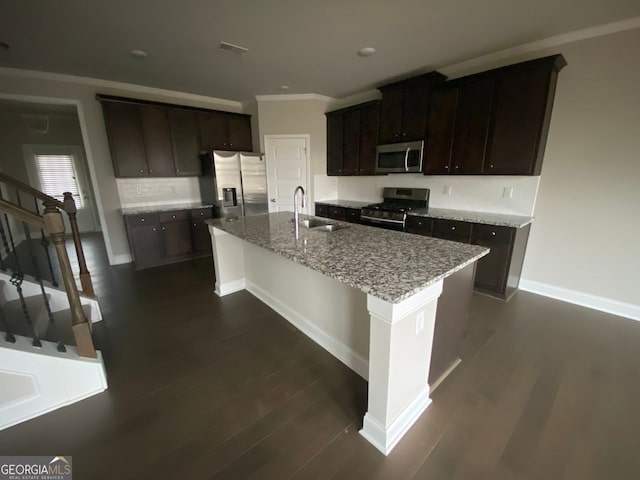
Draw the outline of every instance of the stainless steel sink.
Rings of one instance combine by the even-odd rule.
[[[316,231],[321,231],[330,232],[343,229],[349,227],[347,226],[340,225],[334,224],[323,224],[325,225],[320,225],[315,227],[311,227],[310,229]]]
[[[324,227],[330,225],[328,222],[320,220],[314,219],[303,219],[305,220],[300,220],[299,224],[303,227],[309,229]]]

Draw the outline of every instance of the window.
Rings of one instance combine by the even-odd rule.
[[[72,155],[41,155],[37,154],[35,158],[37,168],[41,187],[43,192],[48,195],[62,201],[64,192],[71,192],[78,209],[83,208],[83,201],[76,178]]]

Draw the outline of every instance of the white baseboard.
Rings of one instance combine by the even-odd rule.
[[[131,254],[121,254],[119,255],[114,255],[110,262],[111,267],[112,266],[130,263],[133,261],[132,256]]]
[[[306,335],[363,378],[368,380],[368,360],[360,355],[343,343],[332,337],[320,329],[303,315],[287,306],[283,303],[261,288],[249,281],[246,281],[246,289],[252,294],[278,313]]]
[[[391,423],[388,427],[385,427],[376,420],[372,418],[368,412],[365,414],[363,426],[359,433],[380,451],[387,456],[392,450],[425,410],[431,402],[429,395],[429,388],[428,386],[420,392]]]
[[[529,292],[560,300],[570,303],[612,314],[631,319],[640,321],[640,305],[622,302],[603,297],[538,282],[525,279],[521,279],[519,285],[519,289]]]
[[[241,279],[230,282],[225,283],[215,282],[215,293],[220,297],[234,293],[245,289],[245,285],[246,283],[245,279]]]

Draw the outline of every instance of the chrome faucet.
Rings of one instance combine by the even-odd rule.
[[[305,208],[305,189],[301,186],[297,186],[294,192],[293,202],[294,204],[294,220],[296,240],[299,238],[299,212],[297,198],[300,191],[302,195],[301,200],[301,208]]]

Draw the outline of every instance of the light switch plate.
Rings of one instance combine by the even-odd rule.
[[[424,312],[421,312],[417,314],[416,319],[416,335],[419,335],[424,329],[424,319],[425,317]]]
[[[513,187],[507,187],[509,186],[503,188],[503,198],[510,199],[514,198],[513,197],[513,191],[514,191]]]
[[[443,194],[447,196],[451,196],[452,194],[452,186],[450,185],[445,185],[443,189]]]

